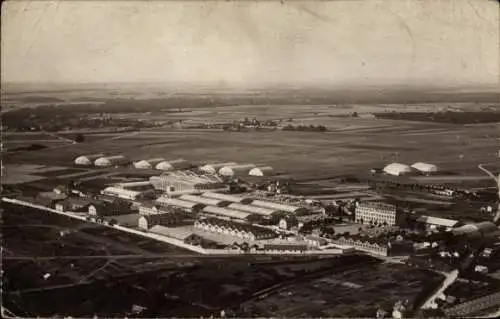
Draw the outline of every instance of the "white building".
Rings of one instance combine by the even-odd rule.
[[[109,167],[114,166],[125,165],[129,163],[129,161],[125,156],[121,155],[116,156],[102,157],[95,160],[94,165],[98,167]]]
[[[412,168],[409,166],[405,164],[397,163],[392,163],[388,165],[383,169],[384,173],[395,176],[399,176],[407,174],[412,172]]]
[[[191,168],[192,164],[187,161],[183,159],[178,159],[176,160],[159,162],[155,167],[158,170],[167,171],[186,170]]]
[[[136,200],[138,199],[152,197],[154,193],[154,190],[144,191],[133,191],[135,190],[126,189],[118,187],[108,187],[101,191],[101,194],[114,197],[131,200]]]
[[[422,162],[416,162],[418,163],[414,163],[411,167],[416,170],[424,174],[430,174],[438,171],[438,169],[436,165],[424,163]]]
[[[219,175],[228,177],[241,176],[248,175],[249,171],[256,167],[254,164],[243,164],[239,165],[235,165],[225,166],[219,169],[218,173]]]
[[[250,176],[268,176],[273,175],[274,170],[273,169],[273,168],[269,166],[264,166],[266,167],[256,167],[250,170],[249,173]]]
[[[87,166],[91,166],[94,161],[99,158],[104,157],[104,154],[94,154],[90,155],[85,155],[77,157],[74,161],[74,162],[76,165]]]
[[[423,215],[418,217],[416,221],[419,223],[423,223],[424,224],[429,228],[431,229],[439,227],[443,227],[447,230],[451,230],[451,229],[461,225],[460,221],[448,219],[430,216],[427,216]]]
[[[159,163],[165,161],[165,159],[163,158],[151,158],[153,159],[141,160],[133,163],[133,166],[138,169],[153,169]]]
[[[396,208],[396,206],[378,202],[365,202],[359,204],[355,209],[355,218],[356,222],[366,224],[375,224],[384,225],[384,223],[389,226],[397,225],[399,221]]]
[[[217,174],[217,173],[222,167],[229,166],[233,166],[238,164],[234,162],[228,162],[226,163],[217,163],[207,164],[199,167],[200,170],[208,174]]]
[[[302,207],[295,206],[266,201],[260,200],[253,200],[251,204],[255,206],[271,209],[277,211],[281,211],[298,214],[299,213],[303,213],[307,212],[307,209]]]

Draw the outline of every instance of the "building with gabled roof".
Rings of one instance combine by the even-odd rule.
[[[383,172],[389,175],[398,176],[404,175],[412,172],[412,168],[409,166],[405,164],[397,163],[392,163],[384,167]]]
[[[160,213],[162,214],[142,215],[138,220],[138,227],[142,229],[147,230],[157,225],[164,226],[173,226],[178,224],[183,221],[183,217],[178,214],[174,213]]]

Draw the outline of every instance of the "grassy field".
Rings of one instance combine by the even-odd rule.
[[[500,132],[495,125],[459,126],[446,127],[446,130],[426,132],[426,123],[408,127],[370,130],[357,130],[321,133],[305,132],[220,132],[196,130],[168,130],[118,134],[102,139],[87,143],[56,146],[45,150],[5,154],[4,163],[27,163],[69,165],[77,156],[101,152],[108,154],[124,154],[135,160],[152,157],[162,157],[173,159],[181,157],[194,162],[225,161],[271,165],[277,168],[294,172],[301,171],[320,170],[343,173],[366,170],[374,166],[379,167],[394,161],[409,163],[420,161],[434,163],[449,170],[468,170],[477,171],[477,164],[483,162],[490,163],[495,161],[499,142],[491,135]]]

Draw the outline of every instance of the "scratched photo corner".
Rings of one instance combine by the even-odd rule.
[[[431,318],[494,318],[500,316],[500,13],[498,1],[435,0],[269,1],[58,1],[12,0],[1,3],[1,316],[8,318]]]

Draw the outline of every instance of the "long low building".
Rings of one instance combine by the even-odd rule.
[[[276,212],[276,210],[269,209],[267,208],[259,207],[251,205],[246,205],[237,203],[233,203],[228,206],[229,209],[232,209],[237,210],[253,214],[257,214],[259,215],[268,217],[269,216]]]
[[[219,193],[213,192],[204,192],[202,195],[203,197],[212,198],[220,200],[229,202],[234,203],[248,204],[252,202],[253,200],[249,198],[245,198],[243,197],[226,194]]]
[[[152,198],[154,194],[154,190],[140,191],[136,191],[128,189],[126,189],[118,187],[108,187],[101,191],[101,194],[130,200],[135,200],[143,198]]]
[[[239,211],[231,209],[224,208],[213,206],[208,206],[202,209],[203,213],[219,217],[223,217],[231,219],[244,220],[245,220],[252,214],[248,213]]]
[[[154,202],[157,204],[163,206],[167,206],[179,208],[193,212],[196,212],[202,209],[205,205],[188,201],[172,198],[165,196],[161,196]]]
[[[230,203],[229,202],[220,200],[218,199],[209,198],[200,196],[192,195],[186,194],[188,195],[183,195],[178,198],[181,200],[189,201],[191,202],[203,204],[209,206],[215,206],[222,207],[226,206]]]
[[[298,214],[299,213],[303,213],[307,212],[307,209],[303,207],[294,206],[266,201],[260,200],[253,200],[251,204],[255,206],[266,208],[278,211],[283,211],[285,212]]]
[[[232,236],[252,241],[258,240],[271,239],[277,237],[277,234],[273,231],[269,229],[248,224],[237,223],[215,218],[206,218],[195,221],[194,226],[195,227],[206,231],[218,233],[224,235]]]

